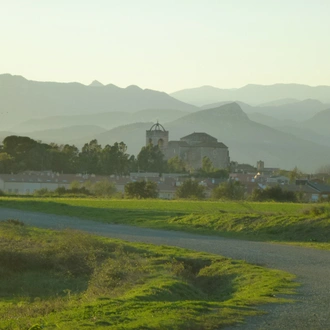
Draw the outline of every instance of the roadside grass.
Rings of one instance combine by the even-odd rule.
[[[330,250],[330,204],[302,204],[266,202],[262,203],[246,202],[231,202],[189,201],[184,200],[174,201],[150,200],[128,200],[52,198],[15,198],[1,197],[0,202],[0,207],[4,207],[69,216],[74,216],[85,219],[89,219],[107,223],[132,225],[158,229],[179,230],[193,233],[223,236],[242,239],[288,243]]]
[[[282,295],[293,294],[297,285],[294,281],[294,276],[282,271],[272,270],[211,254],[201,253],[179,248],[133,243],[95,236],[72,230],[59,231],[40,229],[25,226],[18,221],[0,221],[0,330],[33,329],[111,329],[217,329],[233,324],[244,321],[244,317],[261,314],[256,305],[268,303],[279,303],[292,301]]]
[[[23,208],[28,207],[32,210],[44,210],[46,203],[49,208],[53,203],[80,207],[115,209],[150,211],[168,212],[199,213],[225,212],[244,213],[248,212],[263,213],[271,213],[273,212],[287,214],[294,214],[305,207],[309,207],[311,204],[284,203],[268,202],[251,202],[239,201],[235,202],[225,201],[205,201],[183,200],[166,200],[154,199],[156,200],[144,199],[139,200],[135,199],[123,199],[117,200],[113,199],[79,198],[46,198],[24,197],[10,197],[0,196],[0,206],[9,207],[14,204],[16,208],[21,207]]]

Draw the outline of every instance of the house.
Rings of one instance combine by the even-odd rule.
[[[290,181],[288,177],[283,176],[279,175],[273,175],[269,177],[266,180],[267,183],[272,183],[285,184],[289,184]]]
[[[321,199],[329,199],[330,197],[330,186],[326,184],[310,181],[307,182],[307,186],[308,186],[315,190],[315,192],[312,197],[312,201],[318,201]]]
[[[256,174],[257,172],[256,168],[249,164],[239,164],[238,162],[232,161],[230,164],[230,171],[233,173],[239,173],[252,174]]]
[[[53,191],[60,187],[68,189],[73,182],[78,182],[82,184],[88,182],[94,183],[105,180],[110,181],[109,177],[103,176],[75,174],[63,174],[55,173],[51,171],[43,171],[39,172],[35,171],[26,171],[21,173],[15,174],[0,174],[0,190],[6,193],[11,194],[26,195],[33,194],[36,190],[45,189]]]
[[[233,180],[238,181],[242,183],[255,182],[255,176],[254,174],[236,173],[230,173],[229,176],[230,179]]]

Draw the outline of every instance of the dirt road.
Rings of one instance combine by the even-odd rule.
[[[217,254],[236,259],[245,260],[250,263],[254,263],[268,267],[287,271],[297,276],[297,281],[302,284],[295,298],[299,301],[293,304],[269,305],[262,307],[269,314],[262,316],[249,318],[245,324],[234,327],[239,329],[268,330],[286,329],[291,330],[307,330],[330,329],[330,251],[326,251],[290,246],[258,242],[245,241],[218,237],[197,235],[174,231],[156,230],[127,226],[105,224],[76,218],[0,208],[0,220],[11,218],[19,219],[27,224],[39,227],[56,229],[73,228],[104,236],[118,238],[129,241],[151,243],[159,245],[168,245]]]

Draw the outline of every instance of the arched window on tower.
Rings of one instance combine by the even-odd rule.
[[[163,148],[164,144],[164,140],[163,139],[159,139],[158,142],[158,144],[159,148]]]
[[[154,144],[152,142],[152,138],[149,138],[149,144]]]

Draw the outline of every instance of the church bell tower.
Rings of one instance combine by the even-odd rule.
[[[158,145],[161,150],[166,149],[168,146],[169,132],[165,130],[165,129],[160,123],[159,125],[158,120],[156,124],[152,125],[150,129],[146,131],[146,147],[150,144],[155,145],[153,146]]]

